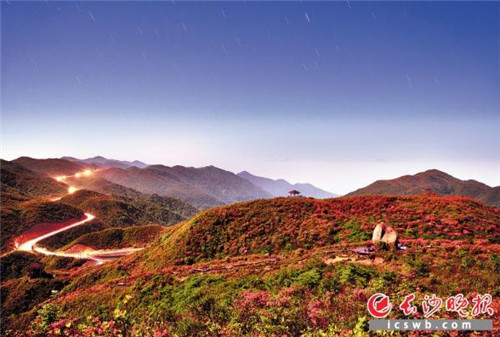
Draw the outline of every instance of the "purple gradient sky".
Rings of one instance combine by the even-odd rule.
[[[306,181],[336,193],[346,193],[381,178],[392,178],[436,167],[462,179],[476,179],[491,185],[500,185],[500,2],[350,2],[278,2],[272,3],[250,2],[144,2],[50,2],[1,2],[2,36],[2,158],[13,159],[22,155],[45,157],[102,155],[107,157],[173,165],[203,166],[213,165],[236,172],[246,170],[256,174],[298,182]]]

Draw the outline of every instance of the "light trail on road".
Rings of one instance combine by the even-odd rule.
[[[100,265],[113,258],[127,255],[142,249],[143,248],[124,248],[116,249],[88,250],[78,253],[70,253],[59,251],[54,252],[42,247],[38,247],[37,243],[43,240],[75,227],[80,226],[93,220],[95,216],[89,213],[85,213],[85,217],[81,220],[77,222],[62,228],[53,231],[17,245],[17,251],[36,252],[44,255],[51,256],[68,257],[78,259],[86,259],[95,261],[99,265]],[[107,259],[106,256],[110,256]]]
[[[50,251],[42,247],[34,246],[32,250],[41,254],[49,256],[68,257],[78,259],[84,259],[91,260],[95,261],[98,265],[100,265],[113,258],[127,255],[140,250],[143,248],[128,248],[114,249],[94,250],[84,251],[80,253],[74,253],[58,252],[60,251],[54,252]],[[108,258],[104,257],[107,255],[111,256]]]
[[[85,218],[77,222],[67,226],[48,233],[27,241],[17,246],[17,250],[24,251],[33,251],[37,243],[52,236],[70,229],[84,224],[96,218],[93,214],[85,213]]]
[[[42,247],[36,245],[41,241],[65,231],[85,224],[95,219],[95,216],[89,213],[85,213],[84,217],[81,220],[64,227],[42,235],[30,240],[20,243],[16,243],[16,250],[19,251],[34,252],[45,255],[50,256],[68,257],[78,259],[94,260],[99,265],[100,265],[114,258],[127,255],[142,249],[143,248],[133,248],[105,249],[97,250],[91,249],[76,253],[69,253],[61,251],[54,252]],[[69,176],[57,176],[53,178],[57,181],[62,182],[68,178],[71,177],[79,178],[83,176],[90,176],[93,172],[88,169],[82,172],[79,172]],[[71,185],[68,189],[68,194],[74,193],[77,189]],[[50,201],[59,201],[62,197],[51,198]]]

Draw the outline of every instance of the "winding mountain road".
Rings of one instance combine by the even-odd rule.
[[[18,243],[17,250],[24,251],[36,251],[37,246],[35,245],[39,242],[43,240],[70,229],[84,224],[94,219],[95,216],[86,212],[83,219],[77,222],[50,232],[19,244]]]
[[[95,216],[89,213],[85,213],[84,217],[78,221],[23,242],[16,242],[16,250],[19,251],[34,252],[45,255],[50,256],[68,257],[78,259],[82,259],[93,260],[99,265],[104,263],[112,259],[127,255],[142,249],[143,248],[100,249],[102,250],[95,250],[90,247],[87,249],[77,252],[52,251],[36,245],[41,241],[65,231],[85,224],[95,219]],[[84,176],[90,176],[93,172],[89,170],[84,171],[70,176],[58,176],[53,179],[62,182],[68,177],[74,177],[78,178]],[[73,194],[77,189],[71,186],[68,189],[68,194]],[[61,196],[50,200],[55,201],[61,199]]]

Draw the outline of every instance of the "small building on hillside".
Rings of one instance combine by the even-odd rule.
[[[296,190],[292,190],[288,192],[290,197],[299,196],[300,194],[300,192]]]

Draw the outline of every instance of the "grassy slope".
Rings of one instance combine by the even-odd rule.
[[[85,225],[76,227],[62,232],[56,235],[39,242],[40,246],[47,248],[50,250],[57,250],[62,248],[75,240],[81,236],[91,233],[105,230],[110,227],[99,219],[95,219],[90,222],[86,223]]]
[[[276,253],[286,250],[315,247],[342,242],[359,242],[371,239],[371,233],[376,225],[382,221],[394,227],[402,238],[419,238],[430,239],[443,238],[462,239],[484,237],[499,240],[500,209],[488,206],[468,198],[460,197],[416,196],[397,197],[385,196],[366,196],[362,197],[321,200],[302,198],[278,198],[271,200],[259,200],[235,204],[205,211],[186,223],[178,225],[178,230],[169,238],[165,238],[161,244],[144,253],[150,257],[144,259],[147,267],[154,267],[156,261],[180,262],[180,260],[193,261],[256,253]]]
[[[108,249],[130,247],[143,247],[153,242],[155,238],[159,236],[165,228],[165,227],[157,225],[147,225],[145,226],[140,226],[124,228],[110,228],[102,231],[86,234],[79,237],[64,248],[66,249],[78,244],[89,246],[95,249]]]
[[[165,208],[186,218],[188,218],[195,214],[198,210],[189,204],[179,199],[151,194],[142,193],[135,190],[103,179],[96,175],[92,175],[88,177],[74,178],[67,178],[66,180],[69,184],[78,188],[89,190],[112,196],[116,198],[125,200],[129,202],[136,202],[144,204],[153,204]]]
[[[97,219],[84,226],[75,228],[43,241],[41,244],[52,249],[59,249],[78,239],[82,235],[96,233],[96,238],[113,237],[118,243],[121,234],[131,235],[135,230],[124,231],[120,230],[108,231],[99,234],[98,232],[112,228],[129,228],[145,226],[149,224],[170,225],[180,222],[193,215],[197,210],[184,202],[171,198],[144,194],[125,188],[121,190],[119,185],[111,184],[105,186],[112,187],[114,191],[125,193],[127,195],[109,195],[87,190],[80,190],[61,199],[60,201],[96,215]],[[149,234],[145,232],[146,237],[150,238]],[[141,242],[137,238],[135,242]],[[103,186],[100,181],[99,186]]]
[[[109,226],[116,227],[124,227],[136,225],[144,225],[154,223],[165,225],[174,224],[187,219],[173,210],[171,210],[161,204],[152,202],[147,199],[136,200],[129,198],[107,195],[92,191],[84,190],[80,190],[61,199],[61,202],[83,209],[93,214]]]

